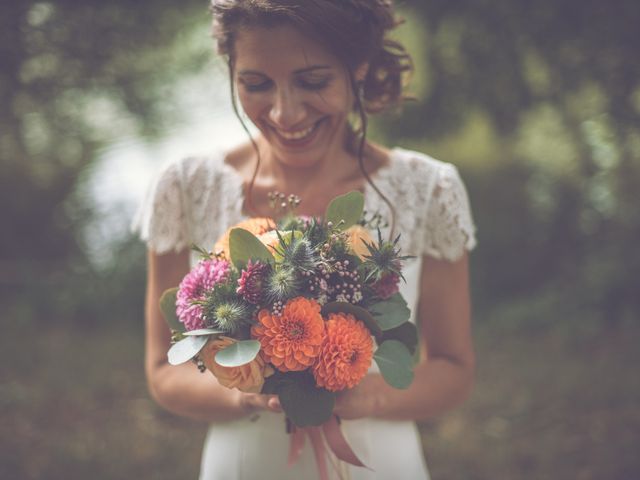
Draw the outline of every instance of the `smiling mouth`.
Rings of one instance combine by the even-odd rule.
[[[318,130],[320,125],[324,120],[324,118],[319,120],[309,127],[301,130],[293,131],[285,131],[272,127],[272,129],[282,143],[288,146],[298,146],[307,144],[314,138],[315,134]]]

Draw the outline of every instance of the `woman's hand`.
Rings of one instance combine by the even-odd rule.
[[[334,414],[343,419],[355,419],[375,416],[384,400],[385,384],[383,378],[378,374],[368,374],[354,388],[338,392],[334,409]]]
[[[395,389],[387,384],[380,374],[368,374],[355,388],[338,394],[334,413],[346,419],[373,417],[394,420],[421,420],[431,418],[449,410],[466,399],[472,386],[475,362],[470,327],[470,305],[468,287],[468,259],[466,254],[456,263],[424,256],[422,266],[420,300],[417,317],[421,322],[420,329],[427,353],[414,368],[414,380],[407,389]]]
[[[277,413],[281,413],[283,411],[278,398],[276,395],[269,395],[239,392],[238,402],[239,406],[244,413],[249,414],[265,410]]]

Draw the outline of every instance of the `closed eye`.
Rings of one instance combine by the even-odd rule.
[[[272,81],[267,79],[260,81],[253,81],[240,78],[240,82],[246,91],[251,92],[260,92],[268,90],[272,86]]]
[[[297,80],[298,85],[305,89],[314,91],[321,90],[325,88],[329,85],[331,78],[326,76],[319,78],[306,78],[302,77]]]
[[[273,87],[274,83],[270,78],[264,75],[251,72],[240,74],[238,80],[246,92],[264,92]],[[330,83],[332,79],[332,75],[320,75],[307,72],[299,73],[295,78],[295,82],[300,88],[311,91],[318,91],[327,87]]]

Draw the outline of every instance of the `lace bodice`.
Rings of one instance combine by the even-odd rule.
[[[193,243],[210,249],[216,240],[227,229],[245,218],[242,212],[243,198],[243,180],[237,172],[223,161],[225,155],[220,152],[209,156],[189,157],[166,165],[153,183],[134,220],[133,227],[154,251],[161,253],[186,249]],[[396,232],[401,234],[400,245],[404,254],[429,256],[453,261],[475,246],[475,229],[465,187],[455,167],[420,153],[397,148],[392,151],[390,163],[376,172],[372,180],[392,203],[396,212]],[[390,219],[389,207],[369,184],[364,191],[366,212],[379,213],[385,218]]]

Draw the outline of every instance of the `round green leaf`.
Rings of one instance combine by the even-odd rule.
[[[407,348],[399,340],[387,340],[380,345],[374,354],[374,359],[378,366],[383,377],[388,384],[399,389],[405,389],[409,387],[413,380],[414,374],[412,369],[413,359]]]
[[[167,354],[168,362],[172,365],[178,365],[187,362],[197,355],[207,342],[208,340],[208,336],[188,336],[172,345]]]
[[[348,313],[353,315],[357,319],[364,323],[373,335],[378,335],[382,334],[381,328],[371,314],[364,308],[345,302],[329,302],[322,307],[322,313],[323,317],[327,316],[330,313]]]
[[[204,335],[205,336],[221,334],[226,333],[221,330],[209,328],[202,328],[204,329],[199,329],[188,331],[186,331],[182,334],[185,336],[200,336]]]
[[[325,221],[332,223],[342,231],[356,224],[361,219],[364,208],[364,196],[361,192],[353,191],[337,197],[332,200],[328,206],[325,215]]]
[[[170,329],[180,332],[184,332],[185,330],[184,324],[179,321],[176,312],[176,299],[178,287],[174,287],[165,291],[160,298],[159,305],[162,313]]]
[[[389,330],[397,327],[408,320],[409,320],[411,313],[406,302],[400,293],[396,293],[388,299],[372,304],[369,309],[374,319],[383,331]]]
[[[237,367],[251,362],[257,355],[260,349],[260,342],[256,340],[244,340],[236,342],[229,346],[217,352],[215,356],[215,361],[220,365],[226,367]]]
[[[306,372],[292,372],[286,374],[279,386],[279,395],[280,402],[285,413],[296,426],[300,427],[321,425],[331,417],[335,402],[335,394],[325,389],[317,387],[314,379],[312,375]]]
[[[416,325],[408,321],[392,329],[384,331],[377,342],[381,343],[384,341],[394,339],[399,341],[404,344],[412,355],[415,354],[418,343],[418,335]]]
[[[264,244],[254,235],[250,232],[241,228],[235,228],[231,230],[229,237],[229,245],[231,260],[234,265],[237,269],[243,268],[250,259],[254,261],[260,260],[266,263],[274,263],[274,257]]]

